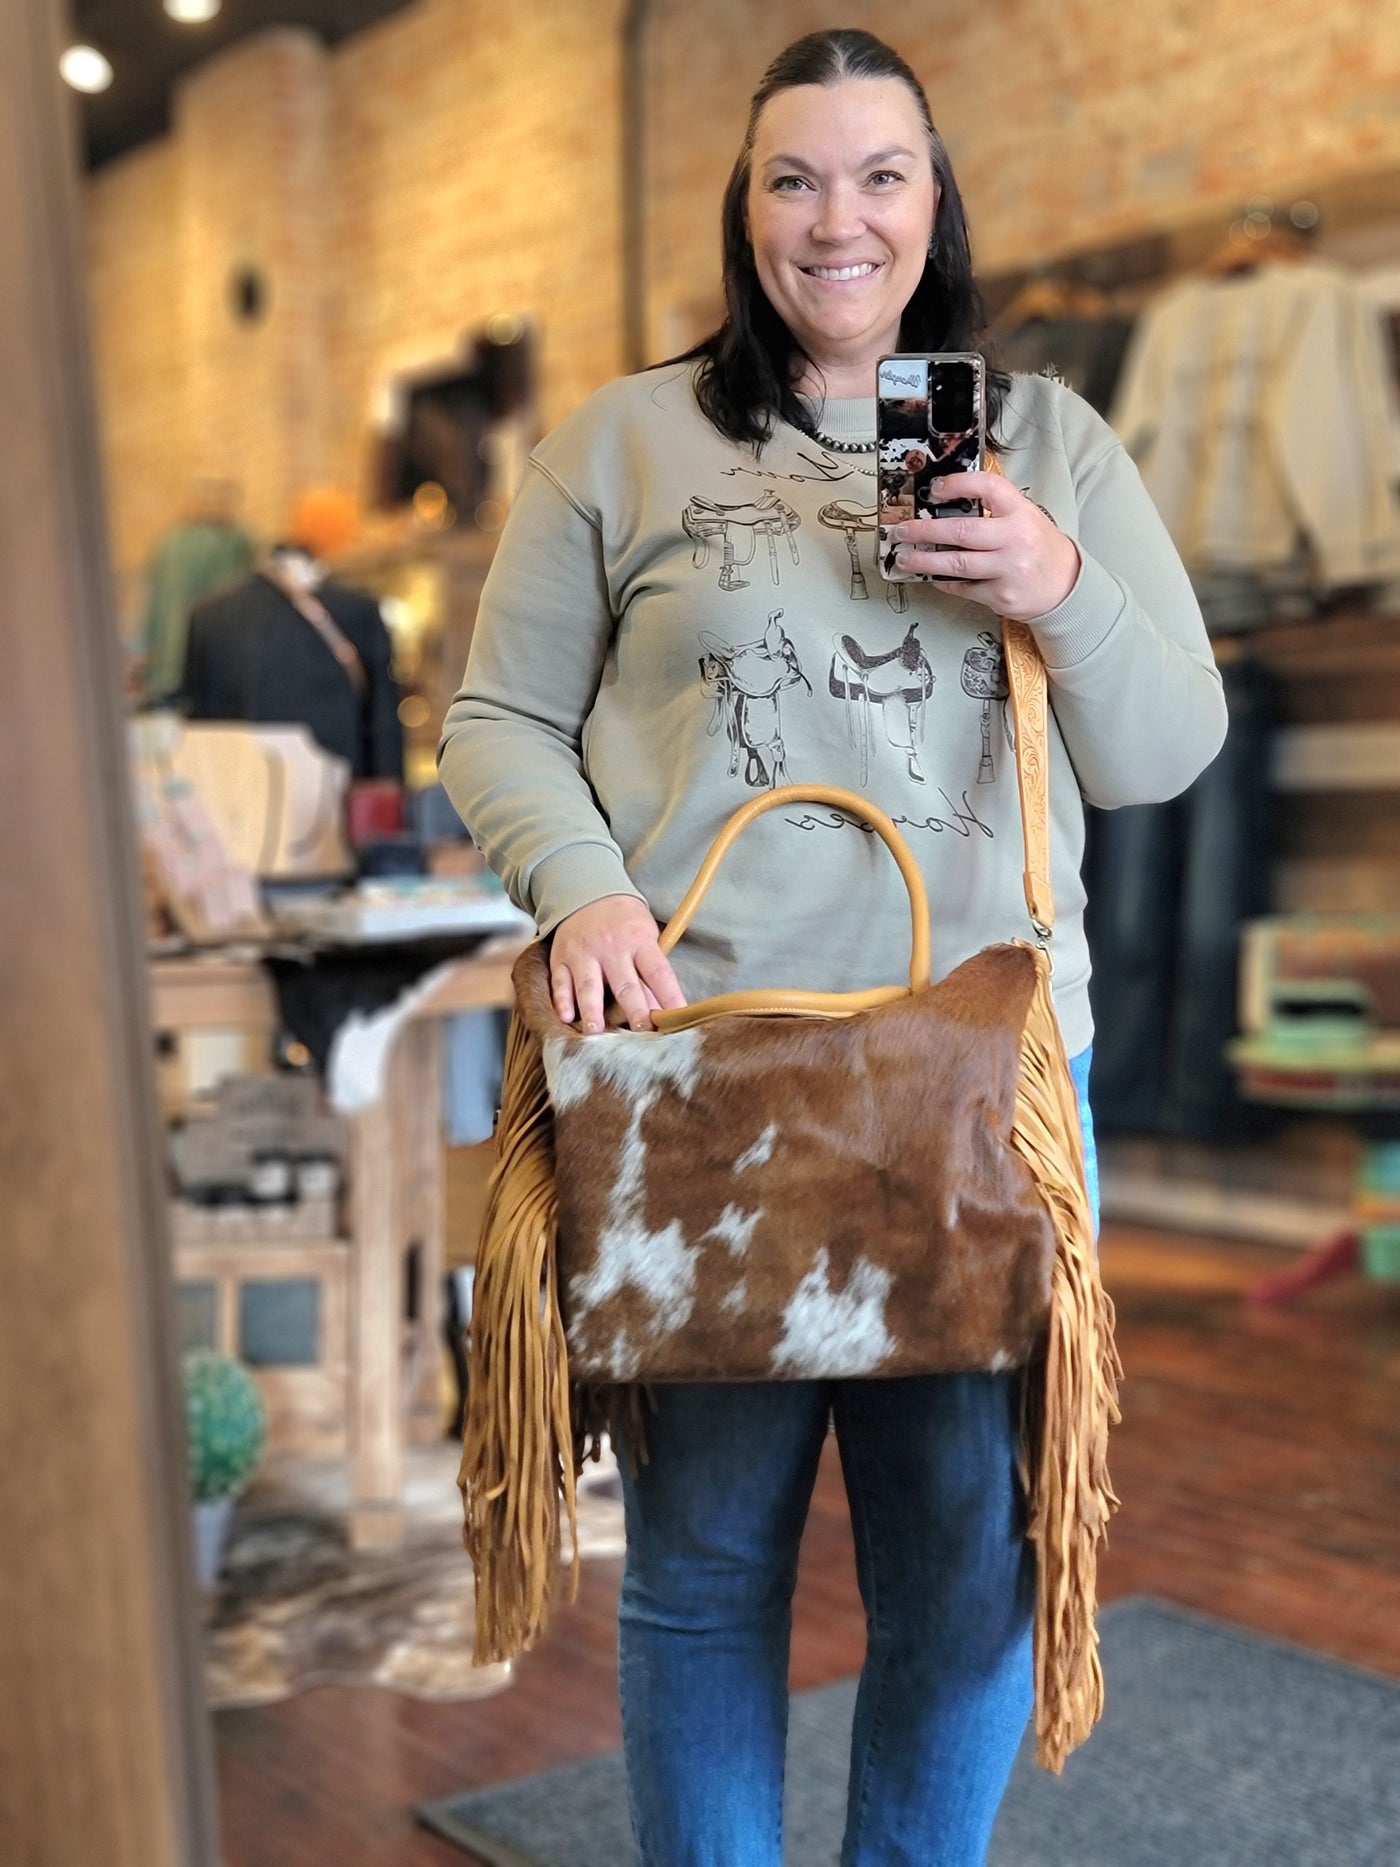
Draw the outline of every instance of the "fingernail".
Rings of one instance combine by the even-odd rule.
[[[889,538],[896,542],[901,542],[908,537],[907,526],[901,522],[887,529]]]
[[[929,488],[931,493],[941,492],[945,485],[945,479],[941,476],[930,479]]]
[[[603,1029],[603,1023],[599,1020],[590,1020],[586,1022],[584,1027],[586,1032],[592,1034],[600,1033]]]
[[[895,559],[896,565],[902,568],[907,567],[911,554],[909,550],[902,548],[895,553]]]

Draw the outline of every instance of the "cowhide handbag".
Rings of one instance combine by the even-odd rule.
[[[1038,1757],[1055,1771],[1098,1718],[1103,1698],[1094,1619],[1096,1554],[1115,1503],[1105,1460],[1119,1377],[1111,1306],[1099,1279],[1076,1095],[1051,1001],[1045,670],[1029,629],[1004,625],[1025,839],[1025,891],[1033,939],[991,946],[931,983],[927,900],[917,864],[890,818],[854,794],[825,786],[790,786],[756,797],[730,818],[660,940],[667,951],[680,939],[733,840],[761,813],[799,801],[828,804],[865,820],[887,843],[907,885],[913,929],[909,983],[860,992],[742,991],[653,1015],[654,1031],[581,1034],[553,1014],[546,948],[535,943],[518,961],[495,1170],[476,1273],[461,1484],[477,1589],[477,1660],[519,1653],[543,1628],[577,1470],[598,1424],[586,1401],[659,1382],[879,1377],[968,1370],[1023,1369],[1022,1472],[1039,1571],[1035,1642]]]

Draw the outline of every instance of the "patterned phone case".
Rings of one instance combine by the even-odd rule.
[[[895,562],[895,547],[888,534],[892,525],[913,518],[936,518],[978,511],[977,502],[969,500],[934,501],[929,491],[933,478],[981,469],[985,436],[985,365],[976,352],[886,355],[878,364],[876,413],[878,514],[877,565],[881,576],[892,582],[929,582],[929,575],[900,569]]]

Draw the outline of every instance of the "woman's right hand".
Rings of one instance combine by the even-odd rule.
[[[554,930],[550,956],[551,990],[555,1012],[564,1023],[580,1022],[586,1033],[604,1029],[604,992],[608,989],[633,1030],[651,1029],[651,1012],[658,1008],[681,1008],[686,1002],[672,967],[660,948],[658,925],[643,901],[627,893],[600,898],[565,918]]]

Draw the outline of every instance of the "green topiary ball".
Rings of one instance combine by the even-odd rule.
[[[256,1383],[242,1364],[215,1351],[200,1349],[187,1352],[182,1361],[189,1460],[193,1495],[196,1502],[233,1495],[240,1491],[258,1463],[266,1437],[266,1412]]]

